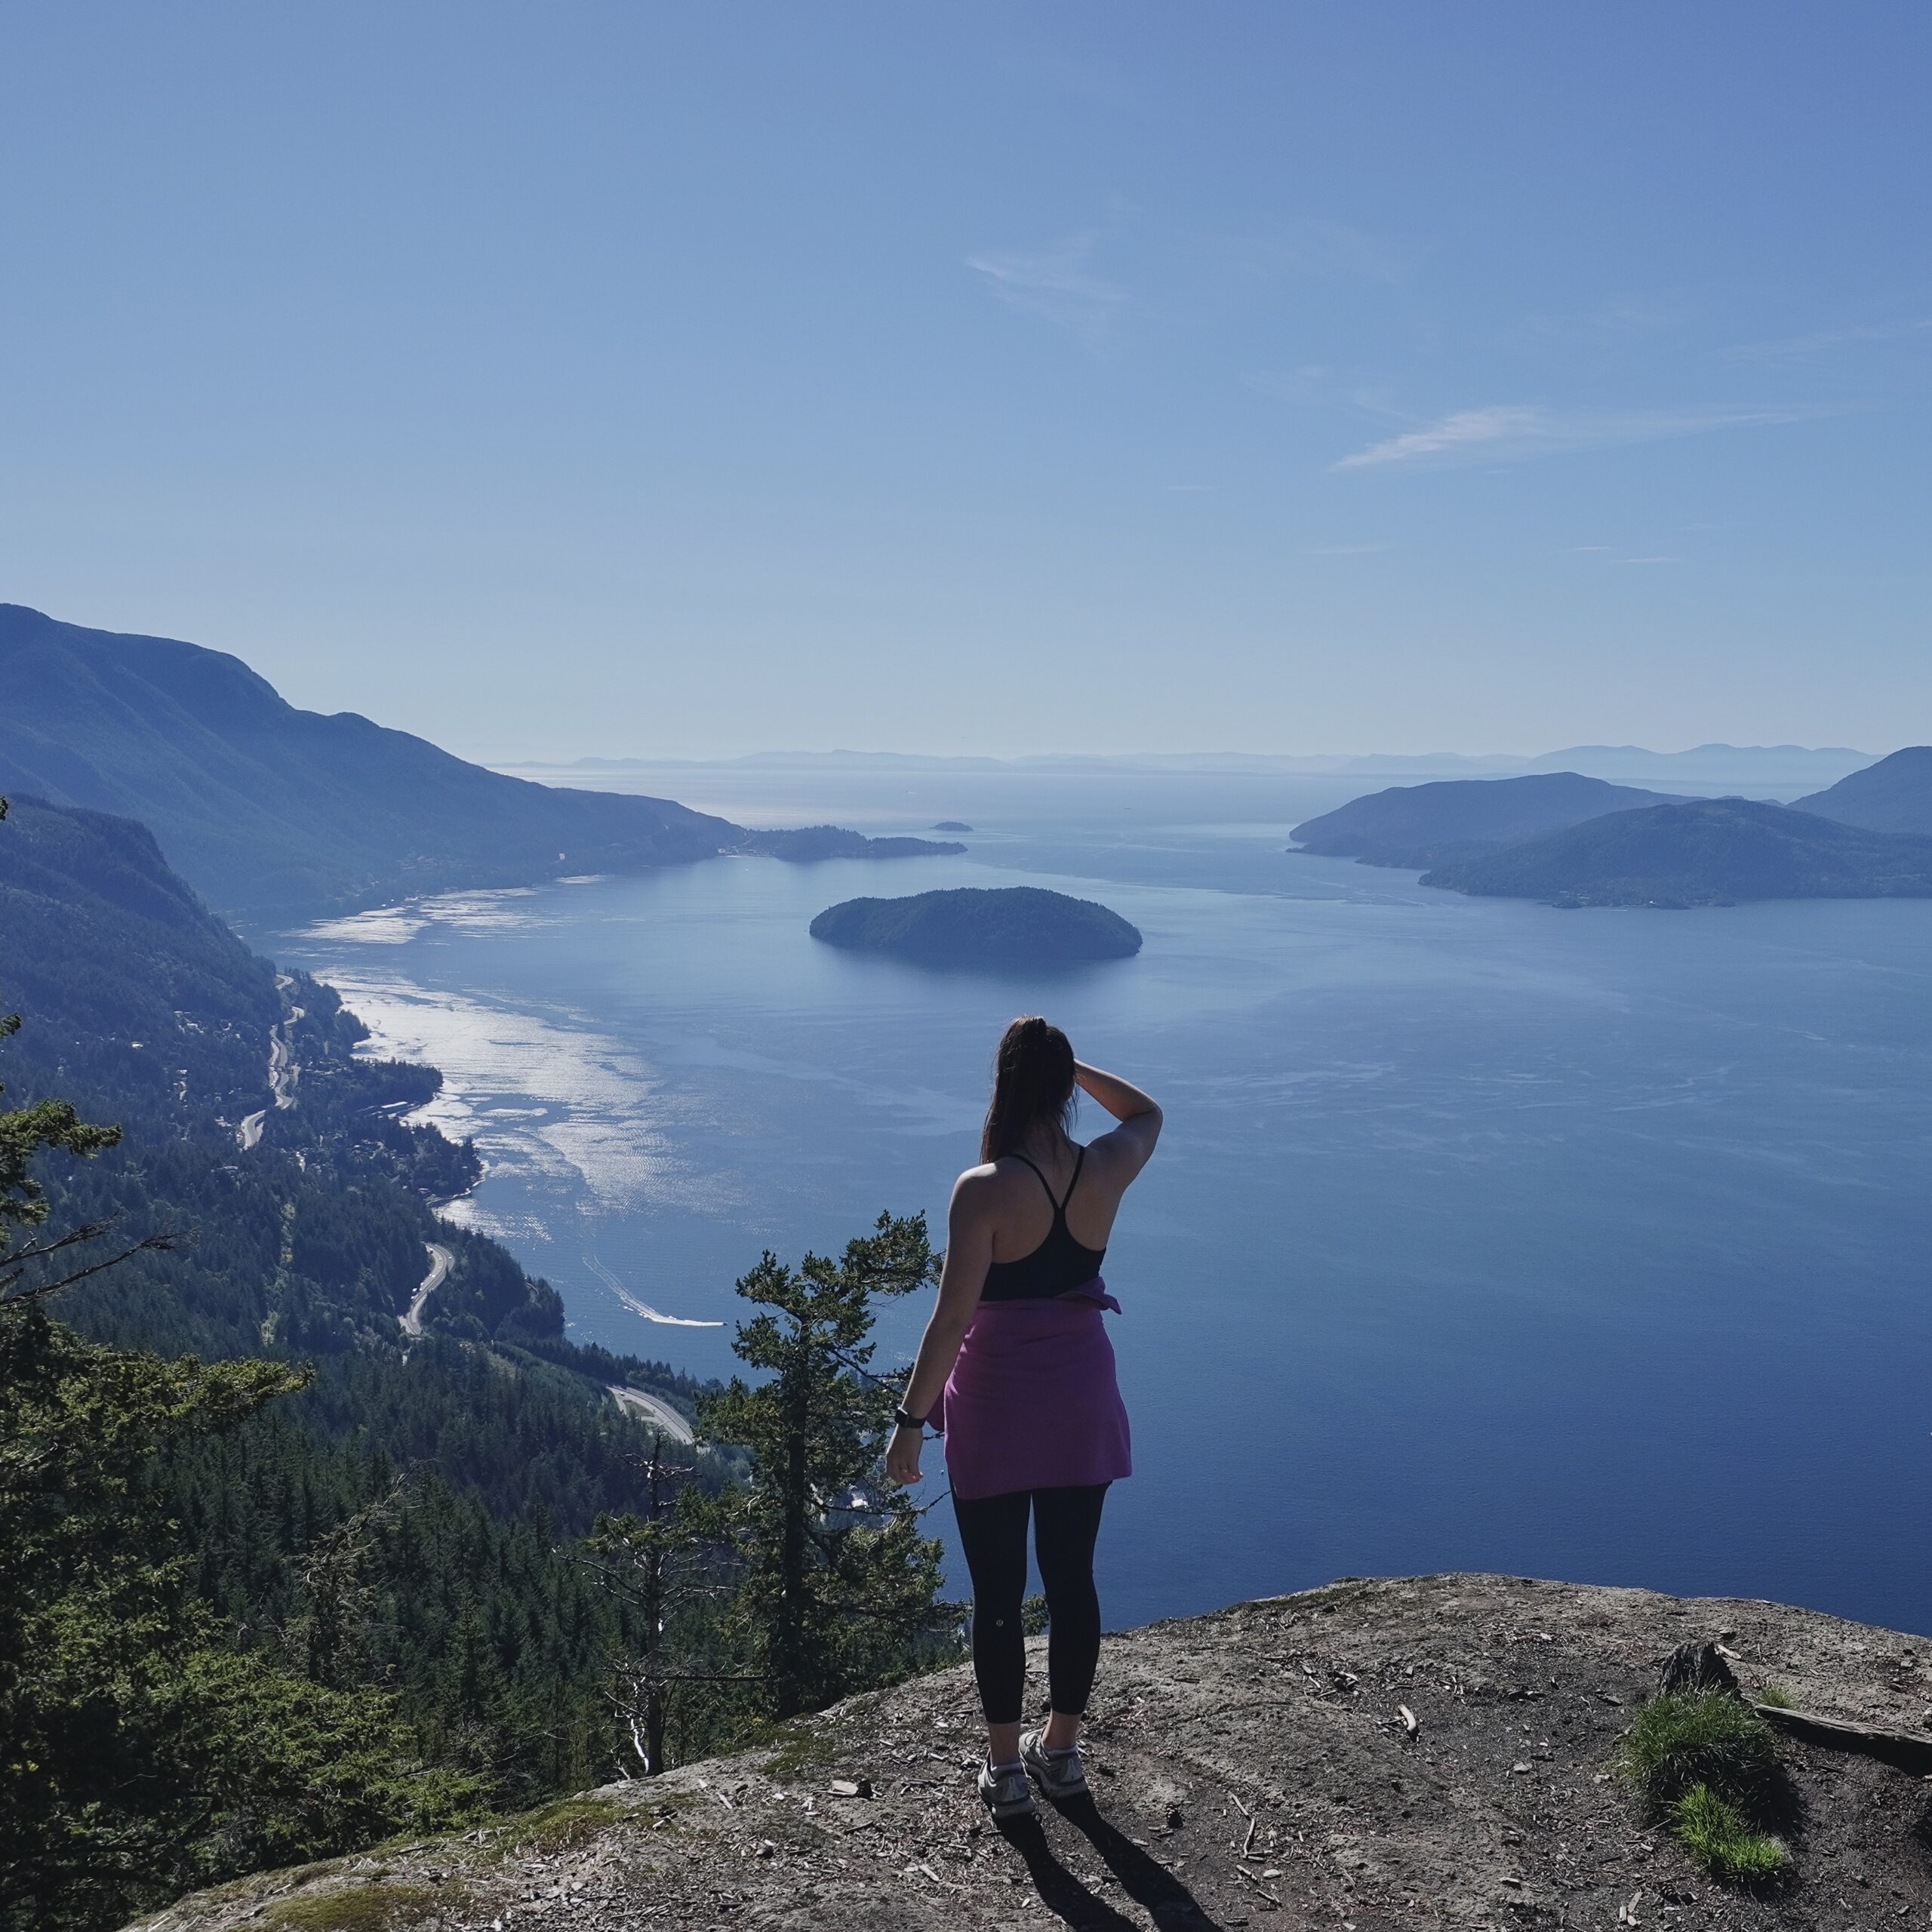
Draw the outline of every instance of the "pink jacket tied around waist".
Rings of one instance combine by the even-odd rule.
[[[1117,1386],[1115,1357],[1103,1321],[1103,1310],[1120,1311],[1099,1277],[1057,1298],[981,1302],[966,1334],[932,1423],[944,1432],[944,1453],[954,1494],[968,1500],[1020,1491],[1094,1484],[1118,1480],[1132,1473],[1128,1420]]]

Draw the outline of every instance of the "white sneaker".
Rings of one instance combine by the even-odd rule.
[[[979,1795],[996,1821],[1032,1815],[1037,1808],[1024,1766],[1011,1766],[996,1773],[989,1764],[982,1763],[977,1781]]]
[[[1024,1733],[1021,1740],[1021,1759],[1028,1773],[1038,1783],[1042,1795],[1057,1801],[1089,1795],[1089,1790],[1078,1747],[1069,1753],[1049,1752],[1044,1745],[1044,1731]]]

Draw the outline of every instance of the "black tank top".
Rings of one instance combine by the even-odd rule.
[[[989,1265],[981,1300],[995,1301],[1054,1298],[1093,1281],[1100,1272],[1106,1251],[1086,1247],[1072,1235],[1065,1217],[1066,1206],[1079,1179],[1086,1149],[1081,1147],[1065,1196],[1056,1200],[1043,1171],[1023,1153],[1014,1155],[1035,1173],[1054,1207],[1054,1219],[1048,1235],[1035,1250],[1017,1260]]]

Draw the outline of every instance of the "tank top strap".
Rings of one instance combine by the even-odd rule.
[[[1016,1150],[1011,1157],[1020,1160],[1035,1174],[1054,1210],[1057,1217],[1063,1205],[1054,1195],[1050,1183],[1043,1171],[1028,1156]]]
[[[1063,1217],[1068,1203],[1081,1176],[1087,1148],[1082,1145],[1078,1149],[1074,1171],[1065,1193],[1057,1203],[1057,1211]]]

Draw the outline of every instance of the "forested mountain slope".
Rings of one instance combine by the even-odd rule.
[[[508,885],[561,875],[694,860],[737,844],[739,828],[663,799],[552,788],[491,771],[352,712],[328,716],[295,709],[238,658],[178,641],[89,629],[18,605],[0,605],[0,683],[8,695],[0,718],[0,789],[134,817],[152,828],[170,863],[221,910],[266,921],[302,917],[446,887]]]
[[[754,832],[655,797],[544,786],[464,761],[423,740],[347,712],[328,716],[294,708],[238,658],[180,641],[88,629],[18,605],[0,604],[0,789],[134,817],[152,829],[169,863],[224,914],[274,925],[444,889],[506,886],[597,871],[625,872],[743,851],[794,861],[833,857],[878,859],[961,851],[962,847],[917,838],[872,839],[833,826]]]
[[[20,1032],[0,1042],[1,1109],[57,1096],[124,1130],[121,1144],[85,1164],[42,1156],[51,1232],[111,1220],[90,1256],[163,1229],[186,1237],[172,1251],[145,1253],[57,1297],[50,1308],[81,1337],[126,1349],[314,1364],[313,1380],[236,1429],[183,1444],[152,1472],[192,1553],[192,1583],[240,1646],[315,1679],[392,1697],[422,1765],[455,1774],[483,1804],[514,1804],[610,1774],[611,1727],[605,1695],[611,1655],[635,1633],[571,1546],[601,1512],[635,1507],[647,1433],[610,1398],[607,1385],[630,1381],[688,1411],[696,1387],[666,1369],[568,1343],[558,1297],[495,1243],[438,1220],[430,1205],[475,1177],[474,1153],[400,1116],[435,1091],[434,1069],[355,1058],[359,1026],[328,988],[255,957],[166,866],[151,835],[129,821],[15,796],[0,827],[0,1011],[20,1013]],[[238,1864],[305,1841],[288,1818],[223,1824],[209,1857]],[[398,1321],[428,1272],[432,1241],[453,1262],[412,1340]],[[81,1846],[79,1866],[112,1864],[103,1846]],[[31,1316],[7,1316],[10,1348]]]
[[[1932,746],[1918,746],[1903,748],[1823,790],[1796,800],[1793,808],[1847,824],[1879,832],[1932,835]]]
[[[1612,814],[1492,854],[1442,866],[1423,875],[1421,883],[1478,895],[1535,898],[1564,906],[1635,905],[1679,907],[1768,899],[1932,897],[1932,838],[1878,832],[1835,823],[1810,813],[1740,798],[1694,801]]]

